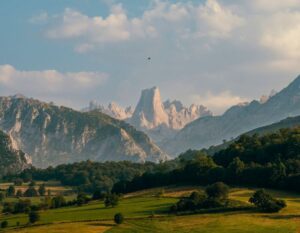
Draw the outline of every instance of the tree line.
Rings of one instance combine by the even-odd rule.
[[[143,164],[127,162],[109,162],[101,163],[88,161],[43,169],[31,168],[24,171],[18,175],[4,177],[4,180],[11,181],[19,179],[23,181],[34,180],[46,181],[51,180],[59,180],[63,185],[74,186],[79,192],[96,193],[125,193],[153,187],[176,184],[185,184],[208,185],[217,182],[223,182],[230,185],[238,185],[281,189],[295,191],[300,191],[300,127],[290,129],[283,129],[273,133],[269,133],[261,136],[256,134],[252,135],[243,135],[223,149],[217,152],[212,156],[208,155],[205,150],[190,150],[182,154],[177,158],[173,160],[158,164],[148,162]]]

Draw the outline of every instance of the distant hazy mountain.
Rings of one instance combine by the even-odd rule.
[[[162,148],[175,155],[188,149],[198,149],[220,144],[224,139],[228,140],[250,130],[277,122],[288,117],[300,115],[300,75],[287,87],[278,93],[262,101],[252,101],[250,104],[233,106],[221,116],[210,116],[198,119],[191,123],[185,126],[182,130],[177,133],[175,137],[166,141],[161,145],[166,145]]]
[[[107,107],[105,107],[95,101],[91,101],[89,104],[89,107],[82,109],[83,112],[97,111],[108,115],[119,120],[125,120],[131,117],[132,117],[133,111],[131,107],[123,108],[116,103],[114,102],[109,103]]]
[[[29,167],[31,161],[30,156],[26,155],[25,153],[17,149],[15,144],[14,146],[14,141],[7,135],[4,132],[0,131],[0,177],[1,175],[5,175],[8,173],[12,174],[17,173],[28,167]]]
[[[172,101],[168,100],[162,103],[160,92],[157,87],[153,87],[153,88],[142,90],[140,98],[134,112],[130,106],[125,109],[114,103],[112,103],[105,107],[93,101],[91,101],[89,106],[82,111],[90,111],[95,110],[106,114],[117,119],[125,120],[136,128],[145,132],[158,144],[167,138],[173,137],[177,131],[183,128],[187,124],[201,117],[213,115],[205,106],[193,104],[189,107],[185,107],[179,100]]]
[[[104,161],[110,160],[115,161],[124,160],[137,161],[137,162],[166,160],[169,157],[163,152],[150,140],[148,136],[126,123],[112,118],[102,113],[96,112],[83,113],[64,107],[60,107],[45,103],[32,99],[17,96],[15,97],[0,97],[0,129],[4,130],[9,133],[14,140],[16,145],[25,152],[32,156],[33,165],[40,167],[85,160]]]

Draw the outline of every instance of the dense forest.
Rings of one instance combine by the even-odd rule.
[[[179,184],[188,184],[207,185],[216,182],[223,182],[232,185],[236,185],[272,188],[282,189],[294,191],[300,191],[300,127],[290,129],[282,129],[274,133],[270,133],[260,136],[256,134],[252,135],[243,135],[235,141],[228,145],[228,147],[217,152],[213,156],[209,156],[203,151],[190,150],[180,155],[177,159],[158,164],[150,163],[140,164],[128,162],[115,162],[97,163],[89,161],[65,165],[61,165],[55,168],[50,167],[46,169],[41,169],[31,168],[24,171],[20,175],[4,177],[7,180],[19,179],[28,180],[59,180],[62,184],[76,187],[79,191],[92,192],[96,190],[106,192],[125,193],[142,189],[166,185]]]
[[[77,191],[82,192],[92,193],[97,190],[103,192],[110,192],[114,184],[121,181],[130,181],[135,177],[139,177],[145,173],[156,173],[159,169],[166,170],[166,166],[163,164],[159,165],[151,162],[147,162],[143,164],[125,161],[121,162],[107,162],[103,163],[87,161],[63,165],[55,167],[50,167],[46,169],[38,169],[33,167],[25,170],[21,173],[17,175],[9,175],[4,177],[3,180],[15,182],[21,180],[23,182],[27,182],[33,180],[44,181],[55,180],[60,181],[62,185],[69,186],[73,186]],[[172,168],[167,169],[171,170]]]

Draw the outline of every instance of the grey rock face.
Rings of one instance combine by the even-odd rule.
[[[25,152],[31,155],[33,165],[40,167],[47,167],[47,166],[86,160],[103,161],[115,161],[126,160],[140,162],[151,161],[155,162],[168,159],[168,155],[159,148],[150,140],[148,136],[122,121],[117,120],[99,112],[82,113],[69,108],[56,106],[31,99],[15,97],[0,97],[0,128],[9,133],[14,140],[16,145]]]

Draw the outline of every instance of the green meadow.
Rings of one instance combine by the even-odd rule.
[[[281,198],[286,201],[288,206],[279,213],[272,214],[260,213],[253,209],[245,211],[236,211],[220,213],[207,213],[179,216],[173,215],[169,215],[167,211],[172,204],[178,201],[179,197],[187,195],[196,189],[201,189],[201,187],[170,187],[164,189],[164,193],[161,197],[157,197],[156,193],[161,189],[153,189],[130,194],[123,197],[117,207],[113,208],[105,208],[103,202],[96,201],[80,207],[69,207],[58,209],[44,211],[40,212],[41,218],[39,222],[31,226],[27,226],[28,219],[26,215],[21,215],[1,216],[1,221],[6,220],[9,222],[9,227],[4,231],[10,233],[36,233],[40,232],[59,233],[80,233],[84,232],[91,233],[108,232],[108,233],[131,232],[143,233],[144,232],[197,232],[202,233],[221,232],[232,232],[241,233],[245,232],[272,233],[295,233],[300,231],[300,195],[292,193],[268,190],[275,197]],[[235,188],[231,190],[230,199],[245,202],[245,206],[254,189]],[[118,226],[114,224],[112,220],[114,215],[120,211],[125,217],[125,222]]]

